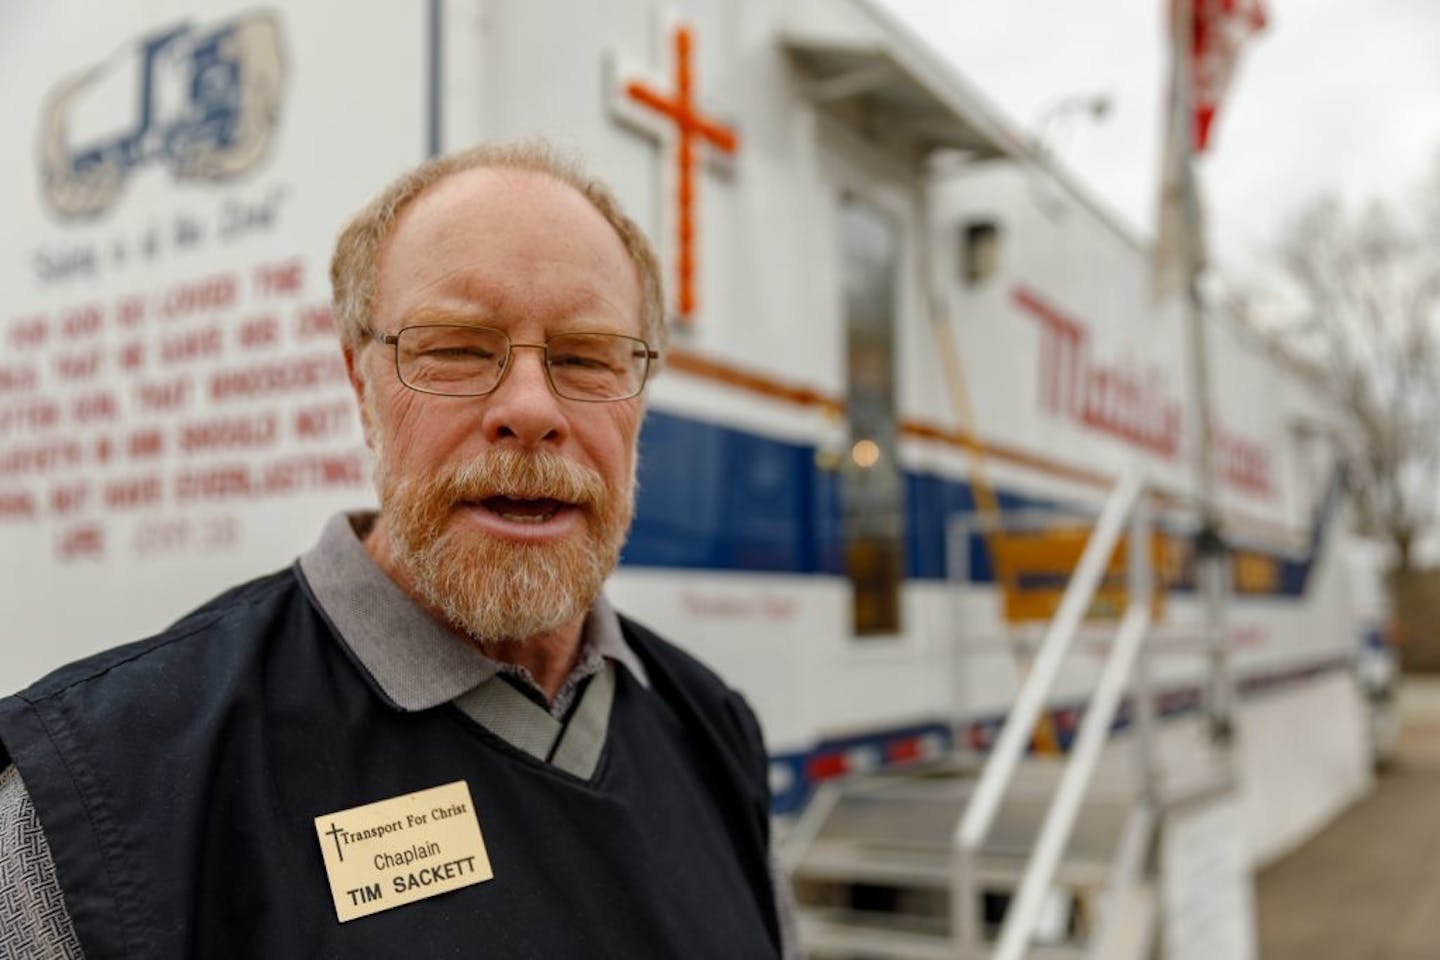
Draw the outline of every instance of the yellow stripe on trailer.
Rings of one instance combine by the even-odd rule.
[[[1066,524],[1033,531],[1008,531],[994,536],[991,541],[994,561],[1008,572],[1009,578],[1000,584],[1006,622],[1014,624],[1052,619],[1063,598],[1066,586],[1083,553],[1091,535],[1090,527]],[[1088,620],[1118,619],[1128,604],[1127,570],[1129,545],[1122,540],[1112,555],[1087,615]],[[1157,620],[1163,615],[1168,553],[1166,536],[1156,531],[1149,539],[1152,569],[1158,573],[1153,579],[1152,614]]]

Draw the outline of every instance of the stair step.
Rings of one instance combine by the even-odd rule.
[[[817,881],[843,883],[868,883],[893,886],[948,886],[953,876],[953,859],[948,853],[924,849],[883,848],[840,841],[824,841],[815,843],[796,871],[796,878]]]
[[[815,960],[860,960],[983,960],[989,947],[982,948],[981,954],[968,955],[949,937],[944,920],[838,910],[802,910],[798,918],[801,944],[806,956]],[[1035,945],[1028,953],[1029,960],[1080,960],[1086,955],[1082,947],[1069,945]]]
[[[994,943],[986,942],[970,953],[950,937],[950,889],[957,873],[953,837],[976,785],[969,767],[953,763],[868,774],[836,785],[815,810],[821,816],[813,826],[796,832],[795,859],[786,859],[802,900],[798,921],[805,955],[822,960],[987,960]],[[1145,960],[1156,922],[1153,890],[1126,893],[1112,910],[1113,923],[1096,927],[1093,922],[1108,903],[1100,894],[1106,889],[1135,808],[1133,773],[1117,761],[1091,784],[1053,882],[1068,911],[1081,910],[1081,929],[1105,937],[1106,960]],[[970,880],[992,937],[995,912],[1020,885],[1063,769],[1063,758],[1029,758],[1017,772],[983,849],[974,857]],[[1030,948],[1026,956],[1042,960],[1076,960],[1087,956],[1085,945],[1074,941]]]
[[[948,849],[889,845],[841,840],[820,840],[813,845],[795,871],[795,879],[831,883],[862,883],[901,887],[949,887],[955,874],[954,854]],[[977,880],[982,887],[1012,889],[1020,883],[1026,864],[1023,854],[985,853],[975,863]],[[1097,858],[1068,857],[1060,863],[1056,878],[1057,885],[1075,887],[1097,887],[1105,882],[1109,869],[1109,861]]]
[[[972,778],[944,773],[941,767],[936,773],[861,777],[847,783],[814,839],[819,840],[842,839],[894,847],[948,850],[975,786]],[[992,828],[984,853],[1006,856],[1026,853],[1032,848],[1050,804],[1061,768],[1059,761],[1030,760],[1020,769]],[[1112,793],[1099,783],[1093,785],[1079,816],[1067,853],[1079,857],[1107,858],[1112,854],[1134,800],[1131,792]]]
[[[842,958],[852,960],[859,957],[889,960],[955,960],[960,955],[942,920],[931,921],[927,919],[839,910],[814,911],[802,909],[798,918],[801,944],[807,957],[817,960],[821,958]]]

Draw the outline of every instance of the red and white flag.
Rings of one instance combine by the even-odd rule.
[[[1261,0],[1190,0],[1191,34],[1190,66],[1193,124],[1192,144],[1195,152],[1204,152],[1208,146],[1215,117],[1233,76],[1241,51],[1251,37],[1265,28],[1267,20]]]
[[[1193,155],[1205,151],[1211,143],[1215,119],[1232,79],[1242,48],[1267,22],[1261,0],[1170,0],[1171,69],[1169,106],[1164,151],[1157,234],[1154,252],[1154,289],[1157,300],[1182,290],[1187,278],[1205,264],[1203,217],[1193,171]]]

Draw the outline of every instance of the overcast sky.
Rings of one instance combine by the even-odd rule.
[[[1202,166],[1213,254],[1222,267],[1238,269],[1266,251],[1281,224],[1310,196],[1333,190],[1356,202],[1375,195],[1401,196],[1424,176],[1440,150],[1440,0],[1268,0],[1269,27],[1248,45]],[[1128,223],[1147,236],[1153,233],[1165,74],[1163,0],[1111,0],[1085,3],[1063,0],[881,0],[911,21],[1017,124],[1042,133],[1059,156]],[[1110,94],[1114,108],[1101,124],[1052,108],[1068,98],[1092,93]]]

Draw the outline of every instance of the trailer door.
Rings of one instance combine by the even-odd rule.
[[[846,337],[847,407],[849,446],[842,468],[844,566],[852,588],[855,636],[897,635],[901,631],[900,588],[904,576],[903,547],[902,480],[897,458],[895,396],[895,320],[900,254],[900,227],[877,206],[848,191],[841,196],[838,214],[843,313]]]

